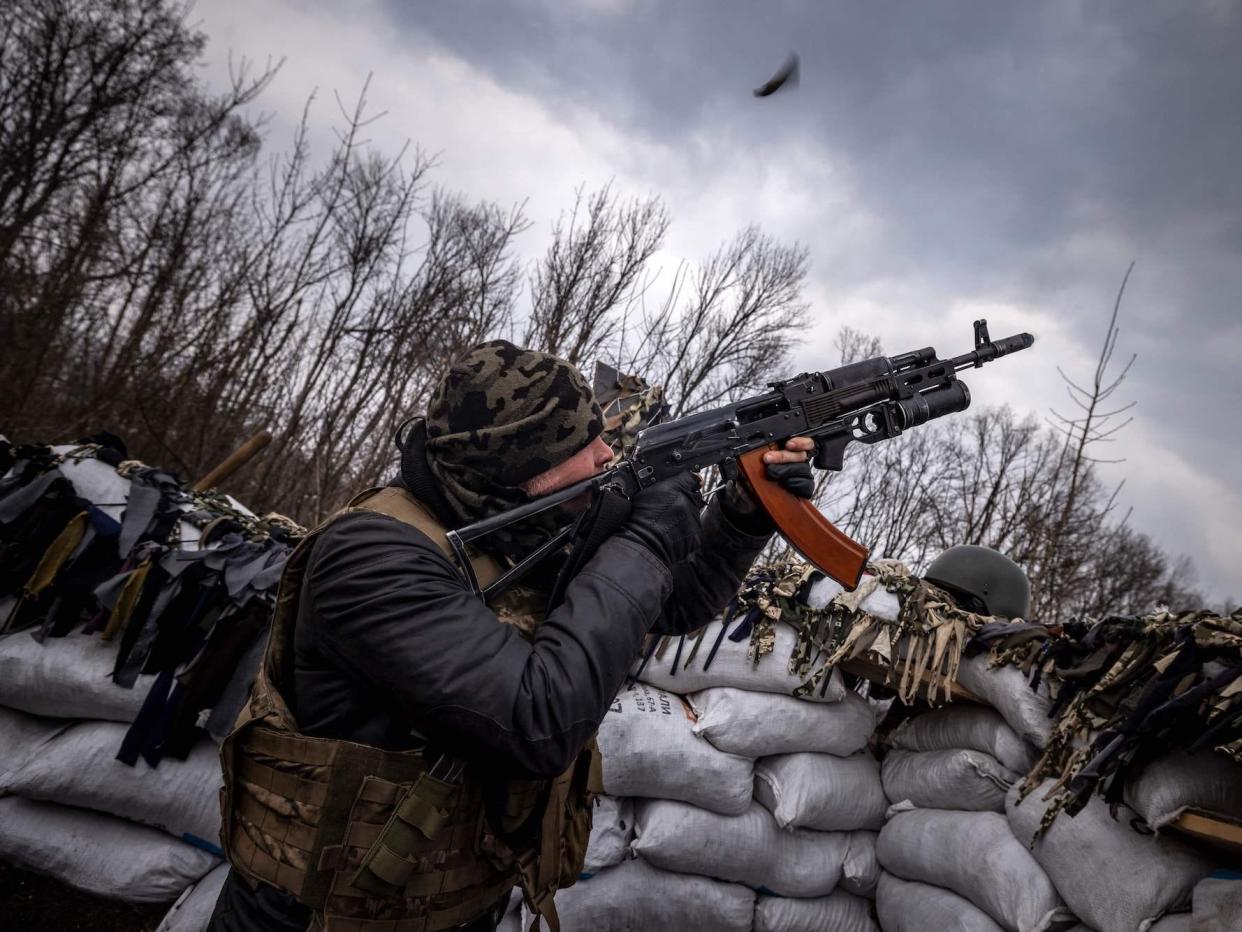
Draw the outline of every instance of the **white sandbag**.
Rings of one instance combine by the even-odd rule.
[[[1030,850],[1062,895],[1067,905],[1088,925],[1102,932],[1131,932],[1167,912],[1175,911],[1189,902],[1193,886],[1214,869],[1210,861],[1178,839],[1165,835],[1142,835],[1129,825],[1136,815],[1125,806],[1118,806],[1118,820],[1113,820],[1107,804],[1097,796],[1072,818],[1061,813]],[[1049,779],[1019,804],[1017,786],[1009,792],[1006,811],[1012,830],[1022,845],[1030,846],[1049,804],[1041,800],[1053,784]]]
[[[880,874],[880,869],[874,848],[879,833],[870,831],[857,831],[851,832],[842,868],[842,875],[839,885],[840,889],[858,896],[874,898]]]
[[[1242,880],[1235,872],[1230,876],[1214,876],[1206,878],[1198,883],[1192,892],[1193,924],[1189,927],[1196,930],[1223,929],[1235,930],[1242,929]]]
[[[187,888],[164,916],[155,932],[205,932],[229,870],[229,865],[225,863],[215,868],[191,887]]]
[[[637,858],[610,868],[555,894],[555,903],[559,916],[561,932],[746,932],[751,928],[755,894],[745,886],[717,881],[704,877],[661,871]],[[521,929],[529,928],[532,917],[524,907]]]
[[[789,624],[777,623],[774,629],[775,639],[773,651],[755,664],[748,658],[749,638],[735,643],[725,636],[708,668],[704,669],[720,629],[718,621],[709,625],[693,662],[685,668],[685,661],[691,651],[689,638],[684,646],[682,661],[674,672],[675,647],[670,647],[660,660],[653,656],[643,669],[638,679],[657,688],[680,694],[687,694],[717,687],[732,687],[752,691],[790,695],[806,681],[788,671],[788,662],[798,639],[797,633]],[[814,702],[839,702],[847,692],[838,670],[833,670],[825,688],[816,690],[805,699]]]
[[[18,770],[32,757],[38,754],[44,745],[72,723],[66,721],[33,716],[16,710],[0,707],[0,795],[6,794],[9,777]]]
[[[720,878],[780,896],[811,897],[829,895],[839,880],[850,836],[842,832],[787,831],[779,828],[770,813],[756,802],[741,816],[725,816],[678,802],[659,800],[637,800],[636,805],[636,837],[631,849],[656,867],[672,871]]]
[[[928,884],[904,880],[885,871],[880,878],[877,891],[876,908],[881,928],[886,932],[1003,932],[1003,928],[969,901],[948,890]]]
[[[722,752],[693,733],[693,714],[679,697],[639,682],[619,692],[599,728],[597,739],[602,759],[603,788],[608,795],[677,799],[721,813],[736,814],[745,811],[751,800],[753,763],[750,759]]]
[[[697,692],[687,697],[698,718],[693,731],[721,750],[746,757],[757,758],[800,751],[812,751],[846,757],[864,748],[876,725],[878,707],[850,691],[837,703],[811,703],[793,697],[724,687]]]
[[[890,592],[878,585],[859,605],[859,609],[871,616],[894,621],[900,616],[900,602],[896,594]],[[834,580],[824,577],[813,583],[807,598],[807,604],[814,608],[824,608],[835,598],[845,592],[844,588]],[[863,582],[867,581],[869,577],[863,576]]]
[[[627,856],[634,829],[634,809],[632,799],[601,796],[596,797],[592,815],[592,825],[582,873],[583,877],[592,875],[603,869],[620,863]]]
[[[131,902],[172,902],[184,889],[221,863],[220,859],[157,830],[95,812],[12,797],[0,799],[0,859],[39,873],[47,874],[67,884],[101,896]]]
[[[9,793],[23,797],[96,810],[158,828],[187,841],[218,850],[220,826],[219,789],[223,782],[218,749],[211,741],[199,741],[185,761],[166,758],[154,769],[141,759],[132,767],[115,759],[127,729],[125,725],[108,722],[86,722],[71,727],[45,745],[42,751],[9,777],[5,785]]]
[[[80,460],[66,459],[58,466],[59,470],[73,485],[76,493],[82,498],[97,505],[103,513],[119,521],[123,519],[126,502],[129,498],[132,481],[121,477],[113,467],[95,458],[85,458]],[[185,551],[198,549],[198,541],[201,536],[201,529],[185,521],[179,521],[175,535],[179,549]],[[253,514],[230,496],[226,496],[231,505],[244,514]],[[63,453],[73,449],[72,445],[56,445],[51,448],[56,452]],[[179,506],[184,511],[190,511],[195,507],[188,501]]]
[[[1019,736],[1041,750],[1046,747],[1051,728],[1048,714],[1051,703],[1043,689],[1032,690],[1025,675],[1015,666],[1007,665],[989,668],[989,656],[985,653],[961,659],[956,682],[996,709]]]
[[[894,803],[906,800],[921,808],[1004,812],[1005,794],[1021,776],[1001,766],[992,756],[974,750],[960,749],[922,752],[891,750],[881,765],[883,788],[888,799]]]
[[[889,736],[888,741],[892,747],[912,751],[931,751],[964,748],[988,754],[1009,770],[1024,774],[1033,766],[1038,756],[1033,747],[1023,741],[995,709],[969,704],[965,704],[929,711],[903,721]]]
[[[849,831],[881,828],[888,805],[881,782],[878,764],[868,753],[861,753],[845,758],[824,754],[798,753],[775,756],[758,761],[755,768],[755,799],[768,809],[782,828],[796,827],[827,831]]]
[[[825,897],[809,898],[796,898],[759,896],[756,904],[753,929],[757,932],[822,932],[829,929],[833,932],[881,932],[871,916],[871,906],[868,900],[838,890]]]
[[[59,471],[73,486],[78,496],[100,507],[102,511],[115,519],[120,520],[130,491],[131,480],[121,477],[113,466],[92,457],[79,460],[66,459],[59,464]],[[75,447],[60,445],[52,447],[57,452],[67,452]]]
[[[1190,913],[1177,913],[1164,916],[1148,927],[1147,932],[1210,932],[1214,932],[1242,928],[1236,925],[1208,925],[1196,926],[1194,916]],[[1097,932],[1083,925],[1080,932]],[[1070,932],[1077,932],[1077,930],[1070,930]]]
[[[1161,829],[1189,810],[1234,821],[1242,820],[1242,766],[1219,752],[1205,751],[1193,755],[1181,750],[1174,750],[1147,764],[1125,786],[1125,800],[1153,829]]]
[[[86,719],[131,722],[135,719],[156,676],[140,675],[133,689],[122,688],[112,683],[111,676],[119,643],[102,641],[98,636],[73,633],[61,638],[49,638],[41,645],[25,630],[0,637],[0,704],[33,714],[55,718]]]
[[[901,878],[942,887],[970,900],[1005,928],[1019,932],[1041,930],[1060,915],[1061,900],[1053,884],[1027,849],[1014,837],[1004,816],[993,812],[963,812],[928,809],[915,809],[894,814],[882,829],[877,842],[877,855],[882,869]]]
[[[502,918],[497,927],[496,932],[525,932],[526,927],[523,923],[523,900],[520,888],[515,888],[511,893],[508,905]]]

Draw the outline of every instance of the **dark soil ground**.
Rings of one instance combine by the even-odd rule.
[[[46,877],[15,868],[0,862],[0,932],[153,932],[171,904],[140,905],[117,902],[79,891]]]

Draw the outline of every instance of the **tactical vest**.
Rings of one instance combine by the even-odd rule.
[[[520,884],[528,905],[557,932],[559,925],[552,902],[556,889],[571,885],[581,870],[590,829],[591,802],[598,785],[598,755],[592,740],[567,772],[550,781],[511,781],[501,787],[484,781],[454,760],[424,752],[394,752],[343,740],[302,735],[285,697],[292,692],[294,635],[311,547],[319,532],[342,515],[367,509],[416,526],[453,559],[444,528],[424,506],[403,490],[390,488],[364,492],[304,539],[290,557],[281,579],[268,645],[249,701],[221,749],[224,775],[221,839],[233,868],[249,879],[275,886],[316,910],[312,928],[331,932],[436,932],[462,925],[487,914],[512,887]],[[500,619],[530,630],[543,618],[521,594],[501,597],[493,607]],[[502,570],[488,555],[476,554],[470,560],[481,586],[489,584]]]

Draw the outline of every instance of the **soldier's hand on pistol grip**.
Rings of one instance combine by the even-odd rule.
[[[776,482],[793,495],[806,499],[812,498],[815,490],[815,482],[811,467],[808,462],[798,462],[796,463],[771,463],[765,464],[765,471],[768,478]]]
[[[690,557],[700,547],[701,533],[701,513],[704,503],[700,490],[700,478],[696,472],[684,472],[656,483],[633,497],[629,519],[617,534],[645,547],[666,565],[670,567]]]
[[[816,482],[808,458],[815,450],[815,442],[809,438],[795,437],[786,442],[785,450],[770,451],[764,455],[765,471],[767,477],[792,494],[805,499],[813,498]],[[758,534],[770,533],[775,529],[772,521],[756,502],[743,482],[736,480],[729,482],[724,492],[722,504],[727,514],[736,526],[749,533]]]

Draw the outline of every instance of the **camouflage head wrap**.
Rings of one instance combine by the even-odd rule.
[[[584,378],[572,365],[550,354],[520,348],[507,341],[495,340],[481,344],[452,366],[430,401],[426,417],[426,456],[429,467],[453,509],[469,523],[530,501],[519,485],[574,456],[603,432],[603,417]]]

